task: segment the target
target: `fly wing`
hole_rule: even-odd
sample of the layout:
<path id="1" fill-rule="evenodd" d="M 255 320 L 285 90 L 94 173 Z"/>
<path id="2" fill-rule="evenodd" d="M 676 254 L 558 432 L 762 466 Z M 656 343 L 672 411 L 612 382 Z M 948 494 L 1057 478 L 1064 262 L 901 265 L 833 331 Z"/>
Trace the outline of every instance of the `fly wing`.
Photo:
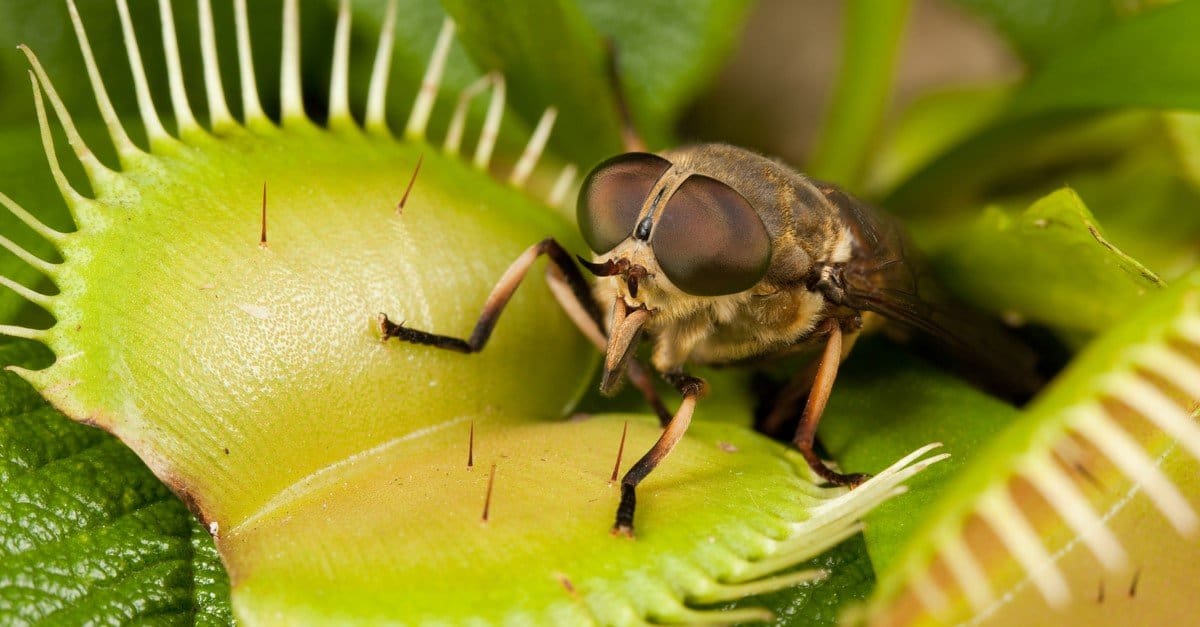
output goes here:
<path id="1" fill-rule="evenodd" d="M 917 331 L 932 343 L 936 353 L 947 355 L 966 369 L 965 373 L 985 387 L 1013 399 L 1028 399 L 1043 383 L 1036 369 L 1037 356 L 1026 343 L 994 319 L 954 302 L 936 282 L 920 253 L 911 243 L 902 226 L 891 216 L 875 211 L 836 189 L 825 192 L 841 210 L 855 237 L 854 251 L 842 272 L 842 304 L 853 309 L 878 313 L 903 329 Z"/>

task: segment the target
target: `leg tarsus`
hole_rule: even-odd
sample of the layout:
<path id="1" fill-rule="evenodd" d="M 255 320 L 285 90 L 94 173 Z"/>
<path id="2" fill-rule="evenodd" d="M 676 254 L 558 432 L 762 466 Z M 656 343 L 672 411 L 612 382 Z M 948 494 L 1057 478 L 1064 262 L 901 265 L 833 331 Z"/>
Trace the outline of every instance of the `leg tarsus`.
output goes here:
<path id="1" fill-rule="evenodd" d="M 380 313 L 378 319 L 378 324 L 381 334 L 381 341 L 385 342 L 393 337 L 405 342 L 431 346 L 447 350 L 469 354 L 478 351 L 470 343 L 459 338 L 439 335 L 405 327 L 403 321 L 399 324 L 393 323 L 386 314 Z"/>
<path id="2" fill-rule="evenodd" d="M 614 536 L 624 536 L 632 539 L 634 537 L 633 524 L 633 517 L 636 506 L 636 484 L 628 484 L 623 481 L 621 485 L 621 497 L 616 516 L 616 521 L 611 531 Z"/>

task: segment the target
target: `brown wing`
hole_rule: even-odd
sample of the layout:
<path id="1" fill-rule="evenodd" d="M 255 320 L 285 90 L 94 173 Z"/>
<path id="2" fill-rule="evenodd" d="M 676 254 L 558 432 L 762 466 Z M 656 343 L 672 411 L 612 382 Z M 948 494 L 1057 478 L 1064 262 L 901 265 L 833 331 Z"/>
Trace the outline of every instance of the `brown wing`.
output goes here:
<path id="1" fill-rule="evenodd" d="M 841 304 L 853 309 L 878 313 L 905 329 L 916 330 L 933 343 L 935 352 L 947 355 L 959 365 L 965 366 L 965 373 L 985 387 L 1011 398 L 1024 400 L 1030 397 L 1042 384 L 1036 370 L 1036 355 L 1022 340 L 992 318 L 954 302 L 935 281 L 920 253 L 911 243 L 902 226 L 891 216 L 875 211 L 835 188 L 823 188 L 826 194 L 840 209 L 855 238 L 852 257 L 841 270 L 840 282 Z"/>

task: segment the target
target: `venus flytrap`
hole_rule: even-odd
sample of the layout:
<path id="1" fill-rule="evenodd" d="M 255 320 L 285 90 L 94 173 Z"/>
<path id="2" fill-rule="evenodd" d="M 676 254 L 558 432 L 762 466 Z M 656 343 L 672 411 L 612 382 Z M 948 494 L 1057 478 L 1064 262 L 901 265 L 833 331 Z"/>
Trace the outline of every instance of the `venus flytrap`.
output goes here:
<path id="1" fill-rule="evenodd" d="M 1155 588 L 1142 592 L 1137 616 L 1172 616 L 1175 587 L 1189 586 L 1187 576 L 1172 576 L 1163 568 L 1184 568 L 1199 528 L 1194 473 L 1200 458 L 1200 428 L 1195 420 L 1200 402 L 1200 275 L 1193 271 L 1142 305 L 1132 316 L 1100 337 L 1014 423 L 980 451 L 978 458 L 951 481 L 935 507 L 883 574 L 867 616 L 873 625 L 937 624 L 996 614 L 1018 622 L 1032 608 L 1071 609 L 1078 618 L 1102 611 L 1105 574 L 1124 588 L 1132 577 L 1132 600 L 1142 568 L 1155 574 Z M 1156 546 L 1177 546 L 1185 563 L 1167 567 Z M 1152 534 L 1145 518 L 1162 516 L 1174 537 Z M 1023 586 L 1037 591 L 1040 600 L 1022 596 L 1022 604 L 1012 602 Z M 1100 581 L 1099 601 L 1094 600 L 1096 580 Z M 1139 511 L 1132 519 L 1122 513 L 1127 509 Z M 1072 556 L 1087 552 L 1091 559 Z"/>
<path id="2" fill-rule="evenodd" d="M 134 144 L 114 110 L 74 5 L 70 7 L 92 88 L 121 165 L 116 170 L 96 159 L 31 51 L 34 98 L 50 167 L 78 227 L 68 234 L 49 228 L 7 197 L 2 204 L 61 251 L 61 264 L 45 261 L 3 238 L 1 244 L 50 279 L 59 290 L 51 296 L 6 280 L 3 284 L 54 316 L 55 325 L 43 329 L 5 324 L 0 333 L 45 342 L 57 358 L 44 369 L 13 368 L 65 414 L 115 433 L 191 508 L 214 538 L 231 578 L 234 611 L 244 623 L 380 621 L 386 620 L 620 624 L 759 620 L 770 615 L 757 608 L 714 610 L 705 606 L 812 581 L 820 572 L 784 572 L 859 531 L 858 519 L 880 502 L 902 492 L 905 479 L 945 457 L 923 447 L 852 492 L 818 487 L 797 455 L 742 428 L 699 424 L 646 487 L 639 540 L 613 538 L 606 532 L 618 493 L 608 484 L 618 437 L 628 420 L 630 449 L 644 449 L 658 432 L 652 420 L 617 415 L 562 423 L 593 369 L 589 346 L 540 285 L 520 290 L 487 350 L 471 359 L 421 347 L 384 345 L 374 326 L 376 312 L 393 312 L 417 327 L 453 330 L 470 325 L 489 286 L 521 249 L 549 235 L 575 243 L 572 226 L 521 189 L 539 159 L 557 115 L 548 108 L 505 184 L 487 175 L 505 107 L 505 81 L 489 75 L 490 102 L 470 164 L 460 158 L 465 104 L 458 108 L 441 149 L 425 137 L 454 28 L 446 21 L 401 138 L 392 134 L 385 115 L 394 10 L 389 11 L 375 59 L 363 125 L 354 122 L 349 109 L 349 4 L 340 4 L 326 129 L 310 121 L 301 97 L 298 2 L 285 1 L 279 125 L 265 116 L 253 73 L 246 1 L 234 2 L 243 121 L 234 119 L 225 101 L 209 1 L 199 0 L 202 62 L 211 127 L 200 125 L 184 87 L 170 2 L 160 2 L 171 106 L 178 133 L 170 134 L 154 106 L 125 0 L 117 0 L 148 150 Z M 85 197 L 63 176 L 52 135 L 52 110 L 95 193 Z M 557 203 L 568 195 L 575 166 L 567 166 L 551 194 Z M 473 446 L 475 467 L 466 466 L 467 446 Z"/>

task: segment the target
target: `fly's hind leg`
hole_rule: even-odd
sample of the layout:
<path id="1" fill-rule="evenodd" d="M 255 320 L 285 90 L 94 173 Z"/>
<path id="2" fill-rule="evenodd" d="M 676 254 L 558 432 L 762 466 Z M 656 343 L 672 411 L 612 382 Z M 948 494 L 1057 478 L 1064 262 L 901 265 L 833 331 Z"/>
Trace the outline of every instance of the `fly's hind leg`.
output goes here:
<path id="1" fill-rule="evenodd" d="M 830 318 L 825 323 L 828 333 L 828 338 L 813 380 L 811 388 L 793 440 L 795 445 L 813 471 L 828 482 L 837 485 L 857 486 L 870 477 L 865 474 L 844 474 L 833 471 L 820 458 L 814 450 L 814 441 L 818 425 L 829 398 L 843 354 L 843 332 L 841 324 L 837 320 Z M 777 407 L 775 411 L 783 409 Z"/>

